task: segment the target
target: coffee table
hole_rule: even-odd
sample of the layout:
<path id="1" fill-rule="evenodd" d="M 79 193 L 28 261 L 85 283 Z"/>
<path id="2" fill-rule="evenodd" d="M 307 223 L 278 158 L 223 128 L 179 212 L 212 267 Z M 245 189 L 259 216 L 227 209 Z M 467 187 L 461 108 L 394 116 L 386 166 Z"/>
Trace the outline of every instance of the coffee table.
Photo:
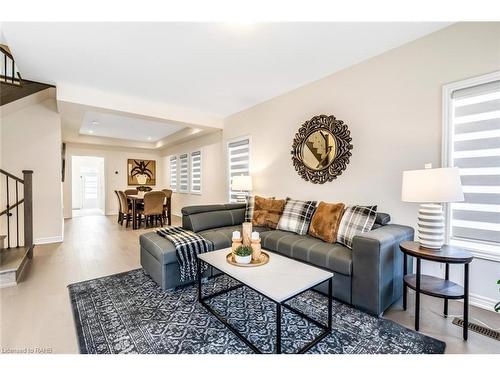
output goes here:
<path id="1" fill-rule="evenodd" d="M 330 333 L 332 328 L 332 281 L 333 273 L 293 259 L 265 250 L 269 254 L 270 258 L 267 264 L 257 267 L 241 267 L 229 264 L 226 260 L 226 256 L 232 249 L 228 248 L 198 255 L 198 299 L 201 304 L 220 321 L 244 342 L 256 353 L 263 353 L 206 302 L 210 299 L 224 294 L 241 287 L 245 286 L 253 290 L 276 304 L 276 353 L 281 354 L 281 343 L 282 329 L 281 324 L 282 308 L 284 307 L 322 329 L 321 333 L 312 341 L 299 350 L 299 354 L 306 352 Z M 319 322 L 286 303 L 300 294 L 313 288 L 328 281 L 328 315 L 327 324 Z M 203 296 L 201 272 L 202 263 L 205 263 L 240 283 L 226 289 Z"/>

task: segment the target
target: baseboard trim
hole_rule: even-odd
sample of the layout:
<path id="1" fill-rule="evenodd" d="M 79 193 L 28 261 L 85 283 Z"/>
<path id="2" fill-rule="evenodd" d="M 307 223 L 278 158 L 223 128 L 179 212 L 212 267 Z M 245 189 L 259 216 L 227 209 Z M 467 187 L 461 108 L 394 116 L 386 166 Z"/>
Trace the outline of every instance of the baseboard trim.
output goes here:
<path id="1" fill-rule="evenodd" d="M 34 242 L 37 245 L 54 243 L 58 243 L 63 242 L 63 236 L 53 236 L 55 237 L 51 237 L 39 238 L 35 239 Z"/>
<path id="2" fill-rule="evenodd" d="M 471 294 L 470 293 L 469 298 L 470 305 L 491 311 L 494 311 L 494 307 L 497 302 L 496 300 L 486 297 L 475 294 Z"/>

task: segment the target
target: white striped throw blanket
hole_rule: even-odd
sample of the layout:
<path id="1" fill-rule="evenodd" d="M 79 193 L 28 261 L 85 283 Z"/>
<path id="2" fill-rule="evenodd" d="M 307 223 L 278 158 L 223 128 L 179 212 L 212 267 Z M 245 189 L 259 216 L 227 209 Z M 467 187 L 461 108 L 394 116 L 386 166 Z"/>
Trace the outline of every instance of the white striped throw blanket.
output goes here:
<path id="1" fill-rule="evenodd" d="M 181 282 L 192 280 L 196 280 L 197 272 L 197 255 L 203 253 L 214 250 L 212 243 L 206 240 L 201 236 L 191 231 L 178 227 L 167 227 L 156 230 L 157 234 L 172 242 L 176 250 L 177 256 L 179 263 Z M 202 273 L 207 268 L 206 264 L 203 263 Z"/>

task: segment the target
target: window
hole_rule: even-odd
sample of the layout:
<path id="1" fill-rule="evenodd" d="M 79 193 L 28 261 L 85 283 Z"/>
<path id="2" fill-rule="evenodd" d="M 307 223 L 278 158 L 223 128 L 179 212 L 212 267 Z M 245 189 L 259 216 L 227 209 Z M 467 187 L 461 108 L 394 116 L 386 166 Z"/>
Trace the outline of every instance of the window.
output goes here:
<path id="1" fill-rule="evenodd" d="M 202 162 L 201 151 L 195 151 L 191 153 L 191 193 L 201 193 L 202 166 Z"/>
<path id="2" fill-rule="evenodd" d="M 480 256 L 490 259 L 500 259 L 500 72 L 448 85 L 444 87 L 445 123 L 445 153 L 444 158 L 447 166 L 457 166 L 460 170 L 465 202 L 449 204 L 447 215 L 447 233 L 451 244 L 467 247 Z"/>
<path id="3" fill-rule="evenodd" d="M 170 159 L 170 187 L 173 192 L 177 192 L 177 157 L 175 156 L 171 156 Z"/>
<path id="4" fill-rule="evenodd" d="M 188 168 L 188 154 L 181 154 L 179 157 L 180 170 L 179 183 L 179 192 L 187 193 L 189 190 Z"/>
<path id="5" fill-rule="evenodd" d="M 229 202 L 237 202 L 237 195 L 242 194 L 232 190 L 232 177 L 239 175 L 249 175 L 250 147 L 250 143 L 248 137 L 243 139 L 236 140 L 228 142 L 228 164 L 229 168 L 228 172 L 229 180 Z"/>

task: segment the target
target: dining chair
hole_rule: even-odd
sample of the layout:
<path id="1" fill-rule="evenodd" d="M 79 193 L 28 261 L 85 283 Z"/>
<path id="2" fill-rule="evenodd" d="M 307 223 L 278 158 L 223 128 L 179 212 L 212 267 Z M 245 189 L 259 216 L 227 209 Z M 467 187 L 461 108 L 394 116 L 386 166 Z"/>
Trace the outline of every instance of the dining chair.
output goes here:
<path id="1" fill-rule="evenodd" d="M 114 191 L 117 197 L 119 210 L 118 213 L 118 218 L 117 222 L 121 224 L 123 215 L 122 212 L 122 207 L 120 198 L 119 194 L 117 190 Z"/>
<path id="2" fill-rule="evenodd" d="M 162 192 L 164 192 L 166 197 L 164 204 L 163 217 L 167 221 L 167 225 L 171 226 L 171 204 L 172 190 L 168 189 L 163 189 Z"/>
<path id="3" fill-rule="evenodd" d="M 125 195 L 136 195 L 140 192 L 136 189 L 127 189 L 124 191 Z"/>
<path id="4" fill-rule="evenodd" d="M 122 191 L 118 191 L 118 195 L 120 199 L 120 208 L 122 215 L 120 216 L 122 216 L 120 224 L 124 225 L 123 224 L 123 220 L 127 221 L 126 222 L 126 228 L 128 227 L 129 223 L 132 219 L 133 211 L 132 212 L 132 207 L 129 203 L 126 194 Z"/>
<path id="5" fill-rule="evenodd" d="M 155 221 L 157 226 L 159 220 L 162 227 L 163 225 L 163 208 L 165 197 L 165 193 L 161 191 L 153 191 L 145 194 L 143 199 L 144 203 L 144 207 L 138 210 L 139 214 L 144 217 L 145 226 L 146 228 Z"/>

